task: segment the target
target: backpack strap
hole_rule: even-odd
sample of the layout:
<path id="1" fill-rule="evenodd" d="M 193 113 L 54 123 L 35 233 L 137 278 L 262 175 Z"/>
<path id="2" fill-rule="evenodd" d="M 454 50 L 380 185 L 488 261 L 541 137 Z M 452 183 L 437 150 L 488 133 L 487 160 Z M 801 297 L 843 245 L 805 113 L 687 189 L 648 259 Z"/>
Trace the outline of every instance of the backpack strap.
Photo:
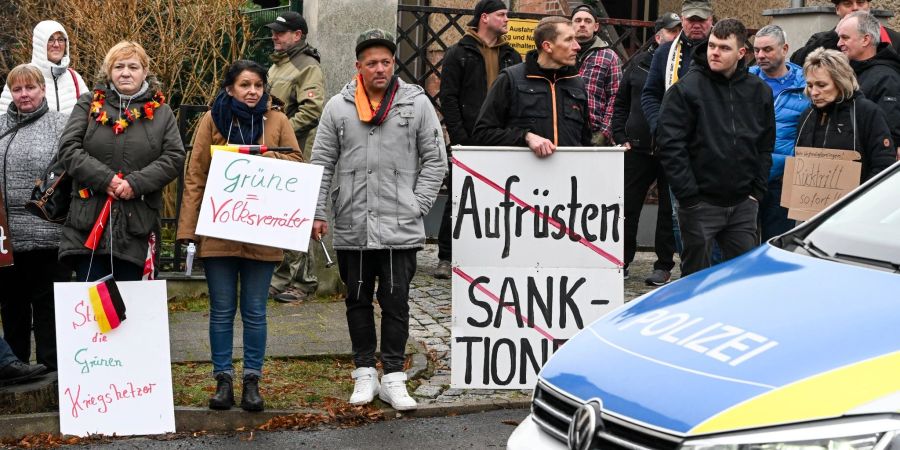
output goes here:
<path id="1" fill-rule="evenodd" d="M 80 89 L 75 72 L 72 68 L 67 68 L 67 70 L 71 76 L 75 87 L 76 95 L 76 101 L 80 96 Z"/>

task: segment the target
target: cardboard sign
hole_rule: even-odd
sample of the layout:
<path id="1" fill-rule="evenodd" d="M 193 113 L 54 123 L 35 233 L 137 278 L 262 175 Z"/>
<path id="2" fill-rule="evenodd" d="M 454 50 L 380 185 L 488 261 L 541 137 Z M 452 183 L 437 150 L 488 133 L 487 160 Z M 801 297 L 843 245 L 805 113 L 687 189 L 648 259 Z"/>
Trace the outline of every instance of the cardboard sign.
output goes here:
<path id="1" fill-rule="evenodd" d="M 209 171 L 196 231 L 200 235 L 307 252 L 323 170 L 322 166 L 250 155 L 220 151 L 214 153 Z"/>
<path id="2" fill-rule="evenodd" d="M 174 432 L 175 427 L 165 281 L 117 282 L 129 318 L 122 322 L 120 326 L 105 333 L 101 332 L 88 295 L 88 288 L 97 283 L 54 283 L 55 302 L 59 385 L 60 429 L 61 434 L 84 436 L 92 434 L 141 435 Z"/>
<path id="3" fill-rule="evenodd" d="M 861 174 L 860 154 L 855 151 L 802 147 L 796 147 L 795 156 L 786 158 L 782 190 L 781 205 L 788 208 L 788 218 L 796 220 L 807 220 L 859 186 Z"/>
<path id="4" fill-rule="evenodd" d="M 14 262 L 12 244 L 10 237 L 9 229 L 6 214 L 5 207 L 0 206 L 0 267 L 12 266 Z M 0 205 L 5 205 L 2 191 L 0 193 Z"/>
<path id="5" fill-rule="evenodd" d="M 507 36 L 509 45 L 519 53 L 524 58 L 527 52 L 536 48 L 534 41 L 533 33 L 539 21 L 531 19 L 509 19 L 508 24 L 508 32 Z"/>
<path id="6" fill-rule="evenodd" d="M 575 150 L 558 149 L 551 157 L 539 159 L 528 149 L 500 149 L 489 147 L 453 147 L 453 256 L 451 350 L 451 386 L 461 388 L 517 389 L 534 387 L 540 368 L 563 343 L 593 321 L 624 303 L 622 271 L 623 245 L 623 149 L 603 148 Z"/>

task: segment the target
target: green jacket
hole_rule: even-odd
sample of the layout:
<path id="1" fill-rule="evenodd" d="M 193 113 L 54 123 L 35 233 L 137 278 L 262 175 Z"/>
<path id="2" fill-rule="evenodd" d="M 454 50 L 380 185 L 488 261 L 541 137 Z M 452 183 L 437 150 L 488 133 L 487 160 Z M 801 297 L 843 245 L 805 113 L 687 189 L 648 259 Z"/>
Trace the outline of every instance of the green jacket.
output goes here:
<path id="1" fill-rule="evenodd" d="M 320 57 L 316 49 L 310 46 L 303 40 L 293 47 L 283 52 L 276 52 L 270 56 L 273 63 L 268 72 L 268 79 L 271 94 L 286 103 L 284 111 L 290 121 L 303 152 L 304 160 L 310 160 L 311 151 L 315 137 L 315 133 L 323 110 L 325 98 L 325 84 L 324 75 L 319 65 Z"/>
<path id="2" fill-rule="evenodd" d="M 70 256 L 92 254 L 84 244 L 107 198 L 105 190 L 117 172 L 121 172 L 135 193 L 133 200 L 114 200 L 107 230 L 112 230 L 112 251 L 114 257 L 143 266 L 146 259 L 149 233 L 158 231 L 163 188 L 178 177 L 184 167 L 185 151 L 173 112 L 168 104 L 162 104 L 154 113 L 152 120 L 143 117 L 143 105 L 151 100 L 156 89 L 152 88 L 131 100 L 128 109 L 138 108 L 142 116 L 116 136 L 111 126 L 99 124 L 89 112 L 93 94 L 89 92 L 82 95 L 76 104 L 60 139 L 59 156 L 73 180 L 73 195 L 68 217 L 63 227 L 60 245 L 60 259 Z M 119 97 L 113 89 L 104 89 L 106 98 L 103 108 L 112 122 L 119 117 Z M 96 251 L 96 255 L 109 255 L 110 237 L 106 231 Z M 89 198 L 81 198 L 77 193 L 85 187 L 91 191 Z"/>

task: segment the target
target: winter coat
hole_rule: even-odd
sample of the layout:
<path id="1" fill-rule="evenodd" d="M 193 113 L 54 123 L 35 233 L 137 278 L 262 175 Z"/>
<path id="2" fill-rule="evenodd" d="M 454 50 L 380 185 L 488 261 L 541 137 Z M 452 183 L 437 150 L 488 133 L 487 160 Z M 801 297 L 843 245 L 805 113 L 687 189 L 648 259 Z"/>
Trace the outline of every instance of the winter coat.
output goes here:
<path id="1" fill-rule="evenodd" d="M 811 107 L 801 115 L 798 131 L 797 147 L 804 147 L 853 150 L 858 151 L 862 157 L 861 181 L 865 181 L 892 164 L 896 160 L 895 147 L 884 113 L 875 103 L 866 98 L 858 90 L 851 98 L 840 103 L 834 102 L 822 108 Z"/>
<path id="2" fill-rule="evenodd" d="M 806 44 L 795 51 L 790 57 L 789 61 L 802 67 L 804 65 L 806 57 L 815 50 L 820 47 L 833 50 L 839 50 L 838 43 L 839 39 L 835 30 L 829 30 L 813 34 L 808 40 Z M 882 26 L 882 30 L 887 34 L 895 51 L 900 53 L 900 34 L 890 28 Z"/>
<path id="3" fill-rule="evenodd" d="M 900 141 L 900 57 L 889 44 L 883 43 L 878 45 L 878 50 L 875 56 L 865 61 L 849 61 L 856 74 L 860 89 L 865 97 L 878 105 L 884 113 L 892 135 L 892 139 L 895 143 Z"/>
<path id="4" fill-rule="evenodd" d="M 237 257 L 261 261 L 280 262 L 283 258 L 282 249 L 236 241 L 196 235 L 196 229 L 212 157 L 210 150 L 211 145 L 227 145 L 226 139 L 214 124 L 211 112 L 207 112 L 202 118 L 195 132 L 190 159 L 184 181 L 184 191 L 178 225 L 176 239 L 197 241 L 199 245 L 197 256 L 202 257 Z M 295 152 L 268 152 L 263 156 L 298 162 L 303 160 L 292 124 L 284 114 L 270 109 L 263 117 L 263 134 L 258 142 L 262 145 L 294 148 Z"/>
<path id="5" fill-rule="evenodd" d="M 810 106 L 810 102 L 804 93 L 805 81 L 802 68 L 792 63 L 787 63 L 789 73 L 785 80 L 786 88 L 774 99 L 774 105 L 776 125 L 776 138 L 774 150 L 772 156 L 772 165 L 769 176 L 769 182 L 782 178 L 786 158 L 794 155 L 794 146 L 797 135 L 798 118 Z M 764 75 L 759 66 L 753 66 L 748 71 L 753 75 L 759 76 L 762 80 Z"/>
<path id="6" fill-rule="evenodd" d="M 315 132 L 321 116 L 325 98 L 325 81 L 323 72 L 319 64 L 320 56 L 316 49 L 302 41 L 285 52 L 277 52 L 271 56 L 273 63 L 268 72 L 268 81 L 271 87 L 270 93 L 285 103 L 284 111 L 288 118 L 305 155 L 309 155 L 315 138 Z"/>
<path id="7" fill-rule="evenodd" d="M 96 251 L 97 255 L 108 255 L 110 242 L 108 231 L 112 231 L 112 252 L 114 257 L 143 266 L 147 255 L 149 234 L 159 229 L 160 210 L 163 204 L 162 189 L 182 173 L 185 152 L 174 114 L 168 104 L 162 104 L 154 113 L 152 120 L 143 115 L 143 105 L 151 101 L 156 89 L 151 82 L 151 88 L 131 100 L 127 109 L 137 108 L 142 115 L 117 136 L 112 127 L 98 123 L 90 112 L 93 92 L 84 94 L 75 106 L 60 140 L 60 158 L 69 174 L 73 177 L 73 196 L 68 217 L 63 227 L 60 245 L 60 258 L 77 255 L 88 255 L 92 253 L 84 244 L 107 198 L 106 189 L 115 175 L 120 171 L 135 193 L 131 200 L 117 200 L 113 202 L 108 225 Z M 119 118 L 120 97 L 113 88 L 100 87 L 106 97 L 102 110 L 109 116 L 109 125 Z M 89 193 L 88 198 L 81 198 L 77 191 L 87 188 Z"/>
<path id="8" fill-rule="evenodd" d="M 432 206 L 447 169 L 446 153 L 441 126 L 433 106 L 422 88 L 399 80 L 400 84 L 387 118 L 380 126 L 359 121 L 354 99 L 357 81 L 353 80 L 327 102 L 313 148 L 312 164 L 322 165 L 324 169 L 316 213 L 316 220 L 327 220 L 325 212 L 327 196 L 332 195 L 334 220 L 332 227 L 334 248 L 345 250 L 422 248 L 425 242 L 424 217 Z M 336 186 L 331 186 L 336 172 L 338 176 Z"/>
<path id="9" fill-rule="evenodd" d="M 476 38 L 467 34 L 462 37 L 458 43 L 452 46 L 446 51 L 442 63 L 441 79 L 439 96 L 441 104 L 441 109 L 452 145 L 466 145 L 475 144 L 471 139 L 480 109 L 490 88 L 487 84 L 485 63 Z M 522 62 L 521 56 L 508 44 L 499 45 L 500 71 Z"/>
<path id="10" fill-rule="evenodd" d="M 619 144 L 630 143 L 632 151 L 644 153 L 652 153 L 653 147 L 653 142 L 649 127 L 641 107 L 641 97 L 655 49 L 651 48 L 635 56 L 626 68 L 614 104 L 614 110 L 611 122 L 611 127 L 614 141 Z"/>
<path id="11" fill-rule="evenodd" d="M 81 76 L 74 69 L 69 70 L 70 57 L 68 35 L 62 25 L 52 20 L 46 20 L 35 25 L 32 41 L 33 46 L 31 64 L 40 69 L 44 76 L 45 82 L 45 97 L 51 110 L 69 114 L 81 95 L 88 92 L 88 88 Z M 54 64 L 47 59 L 47 46 L 49 38 L 56 32 L 61 32 L 67 40 L 65 53 L 59 64 Z M 12 96 L 8 87 L 4 86 L 3 91 L 0 95 L 0 115 L 5 114 L 12 101 Z"/>
<path id="12" fill-rule="evenodd" d="M 641 106 L 648 124 L 653 135 L 657 133 L 658 120 L 662 101 L 667 89 L 666 84 L 666 69 L 669 62 L 668 57 L 672 46 L 677 41 L 671 41 L 661 45 L 654 53 L 647 77 L 645 85 L 641 93 Z M 689 39 L 683 34 L 679 34 L 678 38 L 682 43 L 680 64 L 678 72 L 679 80 L 686 75 L 692 65 L 694 48 L 707 41 L 695 42 Z"/>
<path id="13" fill-rule="evenodd" d="M 733 206 L 747 199 L 748 194 L 761 201 L 766 191 L 772 152 L 775 141 L 775 124 L 772 91 L 764 81 L 748 73 L 740 61 L 731 79 L 709 69 L 706 54 L 706 43 L 695 48 L 691 70 L 667 91 L 660 111 L 657 144 L 661 161 L 671 188 L 682 206 L 689 207 L 701 201 L 724 207 Z"/>
<path id="14" fill-rule="evenodd" d="M 502 71 L 491 88 L 481 110 L 474 132 L 475 141 L 480 145 L 493 146 L 526 146 L 525 135 L 530 132 L 550 140 L 557 146 L 591 146 L 591 133 L 588 114 L 587 97 L 583 81 L 573 65 L 553 70 L 543 69 L 537 64 L 537 50 L 532 50 L 526 56 L 525 62 Z"/>
<path id="15" fill-rule="evenodd" d="M 588 101 L 588 108 L 591 130 L 593 134 L 593 143 L 600 145 L 606 142 L 610 142 L 612 137 L 610 124 L 613 113 L 614 103 L 622 77 L 622 72 L 618 55 L 603 41 L 595 36 L 589 47 L 579 53 L 577 66 L 584 83 Z"/>
<path id="16" fill-rule="evenodd" d="M 33 113 L 19 113 L 14 103 L 0 119 L 0 136 L 20 123 L 26 124 L 0 140 L 0 173 L 3 177 L 0 187 L 3 192 L 14 252 L 21 252 L 44 249 L 54 249 L 58 247 L 60 236 L 60 225 L 45 221 L 25 211 L 24 204 L 30 200 L 35 181 L 43 176 L 45 170 L 57 152 L 58 141 L 67 121 L 67 115 L 48 109 L 46 101 Z"/>

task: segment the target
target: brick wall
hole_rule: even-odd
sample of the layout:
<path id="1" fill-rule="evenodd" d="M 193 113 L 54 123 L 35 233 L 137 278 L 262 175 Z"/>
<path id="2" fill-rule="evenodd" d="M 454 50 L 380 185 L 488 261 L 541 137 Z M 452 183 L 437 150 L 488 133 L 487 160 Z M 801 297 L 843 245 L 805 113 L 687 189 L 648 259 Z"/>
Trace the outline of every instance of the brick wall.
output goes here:
<path id="1" fill-rule="evenodd" d="M 517 0 L 513 2 L 513 9 L 518 12 L 538 13 L 547 14 L 551 14 L 567 16 L 569 13 L 568 1 L 564 0 Z"/>

